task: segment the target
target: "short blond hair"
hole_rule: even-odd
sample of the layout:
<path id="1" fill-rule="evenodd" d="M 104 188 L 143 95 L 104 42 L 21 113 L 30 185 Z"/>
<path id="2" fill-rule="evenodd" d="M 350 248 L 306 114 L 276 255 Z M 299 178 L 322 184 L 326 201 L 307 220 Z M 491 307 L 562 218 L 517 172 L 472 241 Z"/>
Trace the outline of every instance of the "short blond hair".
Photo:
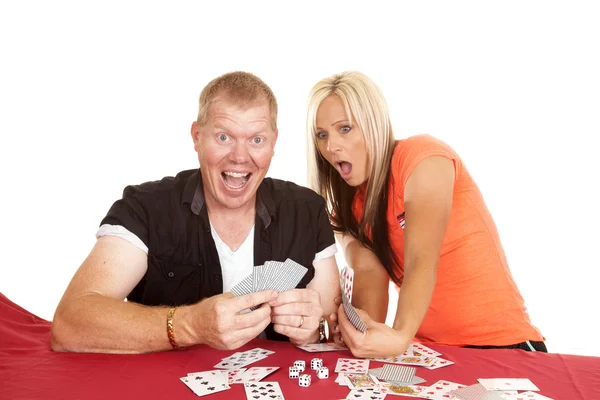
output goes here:
<path id="1" fill-rule="evenodd" d="M 273 92 L 265 82 L 252 73 L 241 71 L 234 71 L 222 75 L 214 79 L 205 86 L 200 95 L 199 100 L 199 106 L 197 120 L 200 125 L 204 125 L 208 116 L 208 111 L 211 104 L 218 96 L 222 96 L 236 104 L 242 106 L 249 106 L 261 101 L 266 101 L 269 106 L 271 117 L 271 121 L 273 129 L 277 130 L 277 121 L 278 107 L 276 98 Z"/>

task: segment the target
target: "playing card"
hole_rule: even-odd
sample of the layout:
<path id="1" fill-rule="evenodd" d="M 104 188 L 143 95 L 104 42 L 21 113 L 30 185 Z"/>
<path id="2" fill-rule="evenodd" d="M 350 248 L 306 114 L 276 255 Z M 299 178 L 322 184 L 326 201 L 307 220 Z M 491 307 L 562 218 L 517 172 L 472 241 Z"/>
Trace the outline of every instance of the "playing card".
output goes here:
<path id="1" fill-rule="evenodd" d="M 418 357 L 423 356 L 427 356 L 434 357 L 442 355 L 442 354 L 419 343 L 413 341 L 405 353 L 406 356 L 416 356 Z"/>
<path id="2" fill-rule="evenodd" d="M 260 291 L 265 290 L 270 288 L 270 282 L 272 282 L 274 277 L 281 273 L 281 265 L 284 263 L 277 261 L 267 261 L 264 265 L 263 271 L 262 278 L 257 289 Z"/>
<path id="3" fill-rule="evenodd" d="M 554 400 L 550 398 L 530 391 L 529 391 L 513 395 L 506 397 L 506 400 Z"/>
<path id="4" fill-rule="evenodd" d="M 347 317 L 354 327 L 359 331 L 364 333 L 368 329 L 364 323 L 354 308 L 351 303 L 347 298 L 344 292 L 342 292 L 342 301 L 345 313 Z"/>
<path id="5" fill-rule="evenodd" d="M 232 288 L 231 291 L 235 296 L 242 296 L 253 292 L 253 273 L 245 278 Z"/>
<path id="6" fill-rule="evenodd" d="M 208 371 L 197 373 L 193 376 L 182 377 L 179 379 L 187 385 L 196 395 L 203 396 L 229 389 L 231 389 L 221 371 L 214 370 L 212 371 Z"/>
<path id="7" fill-rule="evenodd" d="M 415 375 L 416 369 L 413 367 L 402 366 L 400 365 L 384 364 L 380 372 L 377 376 L 382 379 L 387 381 L 404 382 L 411 382 Z"/>
<path id="8" fill-rule="evenodd" d="M 478 379 L 478 382 L 484 386 L 486 390 L 515 390 L 536 391 L 540 391 L 529 379 L 525 378 L 492 378 L 490 379 Z"/>
<path id="9" fill-rule="evenodd" d="M 378 387 L 379 382 L 367 373 L 362 373 L 358 374 L 354 373 L 347 373 L 343 375 L 346 379 L 347 385 L 350 389 L 367 388 L 371 387 L 372 388 Z"/>
<path id="10" fill-rule="evenodd" d="M 515 391 L 489 391 L 484 388 L 481 384 L 474 384 L 466 387 L 448 392 L 448 394 L 453 395 L 460 399 L 467 400 L 505 400 L 507 396 L 518 393 Z"/>
<path id="11" fill-rule="evenodd" d="M 396 357 L 379 358 L 375 358 L 372 360 L 378 361 L 385 362 L 383 363 L 399 364 L 417 366 L 429 366 L 434 362 L 434 358 L 422 357 L 418 357 L 410 356 L 412 357 L 400 356 L 394 356 Z"/>
<path id="12" fill-rule="evenodd" d="M 279 367 L 253 367 L 247 369 L 244 373 L 237 377 L 232 383 L 253 382 L 259 382 L 267 376 L 279 369 Z"/>
<path id="13" fill-rule="evenodd" d="M 341 288 L 350 302 L 351 302 L 352 298 L 353 287 L 354 273 L 353 269 L 346 266 L 341 269 L 340 278 Z"/>
<path id="14" fill-rule="evenodd" d="M 259 287 L 259 283 L 260 283 L 263 276 L 264 265 L 257 265 L 259 266 L 254 266 L 252 274 L 253 286 L 252 291 L 255 292 L 260 291 Z"/>
<path id="15" fill-rule="evenodd" d="M 425 366 L 425 368 L 432 370 L 452 365 L 455 362 L 437 357 L 434 357 L 432 362 L 428 365 Z"/>
<path id="16" fill-rule="evenodd" d="M 423 391 L 419 393 L 419 397 L 421 397 L 433 400 L 444 400 L 453 399 L 457 397 L 448 394 L 448 392 L 465 387 L 465 385 L 460 384 L 443 380 L 439 380 L 439 381 L 423 390 Z"/>
<path id="17" fill-rule="evenodd" d="M 339 358 L 336 365 L 334 372 L 353 373 L 367 373 L 369 365 L 369 360 L 359 359 L 343 358 Z"/>
<path id="18" fill-rule="evenodd" d="M 427 388 L 425 386 L 412 385 L 404 386 L 390 383 L 386 383 L 380 382 L 379 386 L 381 393 L 392 395 L 415 397 L 422 391 Z"/>
<path id="19" fill-rule="evenodd" d="M 235 379 L 239 376 L 245 371 L 246 371 L 246 368 L 242 368 L 238 369 L 224 370 L 219 370 L 224 376 L 227 380 L 227 384 L 232 384 Z M 198 372 L 194 373 L 188 373 L 188 377 L 193 377 L 203 373 L 201 372 Z"/>
<path id="20" fill-rule="evenodd" d="M 284 397 L 278 382 L 249 382 L 244 384 L 245 391 L 247 399 L 252 400 L 284 400 Z"/>
<path id="21" fill-rule="evenodd" d="M 305 351 L 310 352 L 326 352 L 331 351 L 348 350 L 347 348 L 336 344 L 331 342 L 321 343 L 301 345 L 297 347 Z"/>
<path id="22" fill-rule="evenodd" d="M 334 382 L 339 384 L 341 386 L 347 386 L 347 382 L 345 378 L 345 374 L 340 372 Z"/>
<path id="23" fill-rule="evenodd" d="M 380 400 L 385 398 L 386 394 L 380 392 L 376 389 L 372 388 L 362 388 L 360 389 L 351 390 L 347 395 L 346 399 L 361 400 L 365 399 L 366 400 Z"/>
<path id="24" fill-rule="evenodd" d="M 232 356 L 224 358 L 223 360 L 214 366 L 214 368 L 223 369 L 236 369 L 244 367 L 262 359 L 266 358 L 269 354 L 263 354 L 259 353 L 249 354 L 245 352 L 241 353 L 234 353 Z"/>

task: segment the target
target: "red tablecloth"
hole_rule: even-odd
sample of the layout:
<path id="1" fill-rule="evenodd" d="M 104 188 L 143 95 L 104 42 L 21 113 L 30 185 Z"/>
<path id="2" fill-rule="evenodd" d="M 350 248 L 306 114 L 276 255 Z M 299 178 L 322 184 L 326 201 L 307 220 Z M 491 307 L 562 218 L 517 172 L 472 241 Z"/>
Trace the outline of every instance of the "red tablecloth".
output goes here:
<path id="1" fill-rule="evenodd" d="M 235 351 L 220 351 L 201 346 L 179 351 L 138 355 L 117 355 L 54 353 L 49 348 L 50 323 L 26 311 L 0 294 L 0 399 L 145 399 L 193 399 L 198 397 L 177 379 L 191 372 L 210 370 L 219 361 Z M 540 393 L 553 399 L 570 400 L 600 400 L 600 358 L 557 354 L 530 353 L 519 350 L 479 350 L 429 345 L 457 364 L 431 371 L 417 366 L 417 375 L 427 380 L 426 385 L 444 379 L 468 385 L 477 383 L 477 378 L 527 377 L 540 388 Z M 278 380 L 286 399 L 344 399 L 350 390 L 336 384 L 334 370 L 337 358 L 352 356 L 348 351 L 320 353 L 307 353 L 287 343 L 256 340 L 243 347 L 239 351 L 259 347 L 274 350 L 275 354 L 250 366 L 280 366 L 278 371 L 263 380 Z M 316 356 L 323 359 L 324 365 L 330 368 L 330 379 L 319 380 L 312 372 L 312 385 L 307 388 L 298 387 L 297 380 L 288 379 L 288 367 L 297 359 L 306 360 L 310 365 L 310 359 Z M 246 399 L 243 385 L 232 385 L 232 389 L 210 395 L 208 399 Z M 370 366 L 377 367 L 382 363 L 372 361 Z"/>

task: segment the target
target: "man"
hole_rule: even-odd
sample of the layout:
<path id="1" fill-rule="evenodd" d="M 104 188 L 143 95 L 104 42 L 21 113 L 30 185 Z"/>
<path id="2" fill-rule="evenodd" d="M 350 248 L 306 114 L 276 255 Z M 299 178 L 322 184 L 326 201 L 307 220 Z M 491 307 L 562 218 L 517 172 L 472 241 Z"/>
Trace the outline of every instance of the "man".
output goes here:
<path id="1" fill-rule="evenodd" d="M 201 170 L 183 171 L 176 176 L 125 188 L 122 199 L 115 202 L 101 223 L 96 244 L 71 281 L 57 308 L 53 322 L 51 344 L 55 351 L 127 353 L 151 352 L 202 344 L 221 349 L 234 349 L 259 336 L 277 340 L 288 339 L 294 344 L 314 343 L 323 339 L 323 317 L 335 312 L 334 299 L 339 292 L 335 239 L 326 214 L 324 200 L 312 191 L 289 182 L 266 178 L 277 138 L 277 103 L 271 89 L 256 76 L 243 72 L 232 72 L 214 79 L 203 90 L 200 96 L 198 118 L 190 127 Z M 254 266 L 271 260 L 284 261 L 287 257 L 309 269 L 296 289 L 283 292 L 263 291 L 237 297 L 228 291 L 252 272 Z"/>

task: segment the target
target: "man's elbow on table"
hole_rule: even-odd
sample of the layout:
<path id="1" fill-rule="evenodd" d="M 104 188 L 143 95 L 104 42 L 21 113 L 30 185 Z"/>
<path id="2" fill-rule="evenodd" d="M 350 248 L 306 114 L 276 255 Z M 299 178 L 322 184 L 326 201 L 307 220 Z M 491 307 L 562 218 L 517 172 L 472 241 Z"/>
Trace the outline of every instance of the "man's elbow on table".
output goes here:
<path id="1" fill-rule="evenodd" d="M 61 318 L 60 313 L 57 311 L 53 319 L 50 335 L 50 344 L 52 351 L 58 352 L 62 352 L 73 351 L 70 347 L 69 339 L 69 335 L 68 335 L 65 321 Z"/>

